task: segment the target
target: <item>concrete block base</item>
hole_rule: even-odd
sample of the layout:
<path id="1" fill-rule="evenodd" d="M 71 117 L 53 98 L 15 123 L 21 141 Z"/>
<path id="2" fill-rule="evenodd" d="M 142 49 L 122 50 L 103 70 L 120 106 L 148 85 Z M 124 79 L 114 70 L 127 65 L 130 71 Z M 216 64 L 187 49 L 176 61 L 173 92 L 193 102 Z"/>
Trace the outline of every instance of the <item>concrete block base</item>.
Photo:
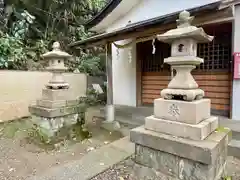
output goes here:
<path id="1" fill-rule="evenodd" d="M 135 143 L 135 162 L 141 167 L 145 167 L 145 170 L 152 169 L 156 172 L 160 172 L 162 174 L 168 179 L 185 180 L 189 179 L 200 180 L 215 180 L 220 179 L 221 176 L 225 167 L 227 154 L 227 146 L 229 141 L 228 136 L 230 129 L 223 132 L 214 132 L 204 140 L 195 140 L 187 139 L 165 134 L 159 133 L 152 131 L 146 130 L 143 126 L 132 130 L 130 133 L 130 137 L 131 141 Z M 152 177 L 147 177 L 150 179 Z"/>
<path id="2" fill-rule="evenodd" d="M 43 89 L 42 92 L 42 99 L 45 100 L 55 101 L 58 100 L 66 100 L 71 99 L 70 97 L 71 91 L 70 93 L 69 89 L 60 89 L 54 90 L 56 89 Z"/>
<path id="3" fill-rule="evenodd" d="M 175 100 L 166 100 L 162 98 L 160 98 L 154 100 L 154 116 L 157 118 L 186 123 L 191 124 L 197 124 L 205 119 L 210 118 L 210 115 L 211 103 L 210 99 L 206 99 L 196 100 L 191 102 Z"/>
<path id="4" fill-rule="evenodd" d="M 221 155 L 217 158 L 215 163 L 210 165 L 204 164 L 174 155 L 161 151 L 156 150 L 151 148 L 140 145 L 136 145 L 135 149 L 135 162 L 136 164 L 134 170 L 134 175 L 140 179 L 143 179 L 144 176 L 150 179 L 173 180 L 220 180 L 224 170 L 226 162 L 227 154 L 222 150 Z"/>
<path id="5" fill-rule="evenodd" d="M 76 100 L 60 100 L 54 101 L 48 100 L 44 100 L 40 99 L 42 100 L 37 100 L 37 101 L 36 105 L 38 106 L 52 109 L 53 108 L 59 108 L 67 106 L 73 106 L 78 104 L 78 101 Z"/>
<path id="6" fill-rule="evenodd" d="M 43 107 L 36 105 L 33 105 L 29 106 L 29 112 L 32 114 L 37 116 L 49 118 L 60 117 L 68 115 L 75 114 L 81 111 L 82 108 L 84 108 L 83 105 L 66 106 L 57 108 L 49 108 Z"/>
<path id="7" fill-rule="evenodd" d="M 77 123 L 78 118 L 78 114 L 70 114 L 72 115 L 68 115 L 61 117 L 48 118 L 44 117 L 36 116 L 32 116 L 32 120 L 34 124 L 36 124 L 46 136 L 50 138 L 56 136 L 56 132 L 58 132 L 61 128 L 65 127 L 69 127 Z"/>
<path id="8" fill-rule="evenodd" d="M 218 118 L 216 117 L 212 117 L 205 120 L 196 125 L 188 124 L 175 121 L 171 121 L 162 119 L 154 118 L 154 116 L 150 116 L 145 119 L 145 129 L 150 130 L 161 133 L 169 134 L 175 136 L 196 140 L 202 140 L 209 136 L 218 126 Z"/>

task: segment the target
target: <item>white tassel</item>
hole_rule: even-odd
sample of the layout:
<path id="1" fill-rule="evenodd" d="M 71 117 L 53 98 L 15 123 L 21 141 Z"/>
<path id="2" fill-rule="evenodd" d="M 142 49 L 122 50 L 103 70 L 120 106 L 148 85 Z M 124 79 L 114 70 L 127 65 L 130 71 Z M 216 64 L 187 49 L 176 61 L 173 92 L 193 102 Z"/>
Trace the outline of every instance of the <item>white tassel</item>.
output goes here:
<path id="1" fill-rule="evenodd" d="M 152 49 L 152 54 L 155 54 L 156 50 L 155 43 L 155 39 L 153 39 L 152 43 L 153 51 Z"/>
<path id="2" fill-rule="evenodd" d="M 119 60 L 119 56 L 120 52 L 119 54 L 119 48 L 117 48 L 117 60 Z"/>
<path id="3" fill-rule="evenodd" d="M 132 61 L 132 48 L 130 46 L 128 54 L 129 59 L 129 63 L 133 62 Z"/>

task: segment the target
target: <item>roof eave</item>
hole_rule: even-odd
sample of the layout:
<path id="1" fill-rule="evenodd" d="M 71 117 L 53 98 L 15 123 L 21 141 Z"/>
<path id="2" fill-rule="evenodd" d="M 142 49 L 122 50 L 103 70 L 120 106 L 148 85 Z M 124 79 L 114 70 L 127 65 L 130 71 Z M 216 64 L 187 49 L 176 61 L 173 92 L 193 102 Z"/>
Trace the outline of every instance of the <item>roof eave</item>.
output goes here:
<path id="1" fill-rule="evenodd" d="M 145 21 L 144 21 L 141 23 L 136 23 L 136 25 L 132 26 L 128 26 L 124 28 L 113 32 L 102 34 L 95 36 L 89 38 L 81 41 L 79 41 L 69 44 L 69 47 L 80 46 L 85 46 L 88 44 L 99 44 L 102 42 L 107 42 L 106 38 L 110 38 L 116 36 L 117 34 L 121 34 L 129 32 L 132 32 L 139 28 L 153 26 L 151 25 L 160 24 L 168 24 L 173 22 L 177 19 L 179 12 L 180 11 L 162 16 Z M 188 11 L 192 14 L 195 15 L 201 12 L 201 13 L 206 12 L 210 12 L 214 10 L 219 10 L 219 8 L 222 3 L 221 1 L 217 1 L 217 2 L 193 8 L 186 10 Z"/>
<path id="2" fill-rule="evenodd" d="M 95 16 L 90 20 L 85 23 L 85 27 L 88 29 L 93 29 L 93 27 L 100 23 L 103 19 L 111 13 L 122 1 L 123 0 L 111 0 L 111 1 L 107 3 L 105 7 Z"/>

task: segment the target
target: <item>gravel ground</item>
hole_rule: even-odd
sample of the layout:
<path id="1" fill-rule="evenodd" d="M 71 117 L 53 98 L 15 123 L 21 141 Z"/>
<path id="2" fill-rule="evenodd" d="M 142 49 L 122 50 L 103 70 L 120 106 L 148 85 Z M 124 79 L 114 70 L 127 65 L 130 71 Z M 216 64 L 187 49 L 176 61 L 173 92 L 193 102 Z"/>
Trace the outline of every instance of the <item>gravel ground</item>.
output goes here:
<path id="1" fill-rule="evenodd" d="M 133 176 L 133 170 L 134 166 L 133 157 L 131 157 L 115 165 L 111 168 L 91 179 L 92 180 L 140 180 Z M 236 158 L 232 157 L 228 157 L 226 171 L 227 176 L 233 177 L 232 178 L 231 180 L 240 180 L 240 160 Z M 162 180 L 160 179 L 153 179 L 156 180 Z"/>
<path id="2" fill-rule="evenodd" d="M 132 173 L 133 167 L 134 167 L 134 163 L 132 159 L 132 157 L 129 158 L 115 165 L 111 168 L 110 168 L 104 172 L 91 179 L 92 180 L 137 180 Z"/>
<path id="3" fill-rule="evenodd" d="M 45 150 L 33 144 L 31 144 L 22 137 L 23 129 L 24 127 L 18 124 L 17 126 L 13 125 L 6 127 L 8 129 L 5 131 L 11 134 L 6 136 L 6 132 L 0 135 L 0 180 L 24 180 L 28 177 L 32 175 L 36 175 L 41 174 L 48 169 L 55 166 L 73 161 L 82 157 L 87 153 L 92 150 L 100 147 L 108 143 L 110 143 L 122 137 L 119 133 L 108 133 L 110 132 L 99 128 L 94 128 L 88 129 L 92 132 L 93 136 L 91 139 L 80 142 L 65 142 L 61 144 L 54 150 Z M 21 130 L 16 133 L 16 127 Z M 10 132 L 15 132 L 13 134 Z M 12 135 L 15 134 L 13 137 Z"/>

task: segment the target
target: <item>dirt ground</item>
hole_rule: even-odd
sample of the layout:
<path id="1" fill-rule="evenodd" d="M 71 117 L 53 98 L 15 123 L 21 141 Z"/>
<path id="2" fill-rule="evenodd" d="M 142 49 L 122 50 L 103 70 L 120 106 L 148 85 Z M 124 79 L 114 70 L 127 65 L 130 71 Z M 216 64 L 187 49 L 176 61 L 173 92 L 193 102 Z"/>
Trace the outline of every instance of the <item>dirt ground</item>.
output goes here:
<path id="1" fill-rule="evenodd" d="M 80 159 L 85 154 L 90 151 L 112 142 L 122 137 L 118 132 L 112 133 L 108 131 L 95 127 L 89 127 L 89 131 L 92 132 L 92 138 L 81 142 L 70 141 L 66 141 L 56 146 L 56 149 L 52 150 L 47 150 L 34 144 L 29 143 L 26 139 L 26 135 L 28 130 L 25 122 L 17 122 L 11 123 L 7 125 L 0 125 L 0 180 L 23 180 L 32 175 L 40 174 L 46 170 L 51 167 L 57 166 L 61 164 L 69 162 L 76 159 Z"/>

